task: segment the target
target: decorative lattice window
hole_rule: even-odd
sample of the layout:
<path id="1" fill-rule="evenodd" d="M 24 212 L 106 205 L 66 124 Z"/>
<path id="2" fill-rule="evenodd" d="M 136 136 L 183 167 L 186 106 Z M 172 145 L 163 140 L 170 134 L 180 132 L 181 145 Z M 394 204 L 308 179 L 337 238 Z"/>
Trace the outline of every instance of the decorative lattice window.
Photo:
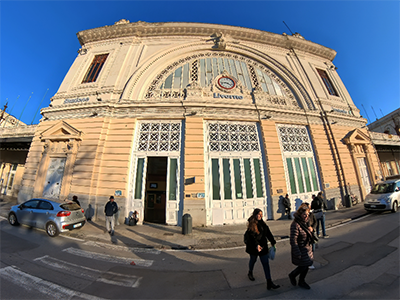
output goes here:
<path id="1" fill-rule="evenodd" d="M 233 152 L 239 152 L 260 151 L 259 143 L 256 125 L 254 124 L 242 124 L 220 123 L 210 123 L 208 127 L 209 135 L 209 139 L 210 151 Z"/>
<path id="2" fill-rule="evenodd" d="M 282 148 L 284 152 L 312 152 L 312 149 L 307 129 L 305 126 L 293 126 L 280 125 L 278 128 Z"/>
<path id="3" fill-rule="evenodd" d="M 288 189 L 292 195 L 297 194 L 301 194 L 315 192 L 320 189 L 317 170 L 313 151 L 308 131 L 306 126 L 286 125 L 277 125 L 286 171 L 286 178 Z"/>
<path id="4" fill-rule="evenodd" d="M 179 151 L 180 146 L 181 123 L 174 123 L 160 122 L 158 123 L 148 122 L 140 124 L 139 134 L 139 138 L 137 146 L 137 151 L 158 151 L 162 152 L 175 151 Z"/>

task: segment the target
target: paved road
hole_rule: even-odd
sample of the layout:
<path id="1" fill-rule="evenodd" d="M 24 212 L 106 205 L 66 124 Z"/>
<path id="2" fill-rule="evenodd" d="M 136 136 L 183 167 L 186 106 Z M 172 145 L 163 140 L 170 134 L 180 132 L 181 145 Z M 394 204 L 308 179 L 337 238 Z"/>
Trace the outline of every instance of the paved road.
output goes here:
<path id="1" fill-rule="evenodd" d="M 279 240 L 276 260 L 271 262 L 272 274 L 275 282 L 282 286 L 277 291 L 267 291 L 260 263 L 256 265 L 255 273 L 256 281 L 252 282 L 246 278 L 248 258 L 242 247 L 228 249 L 187 251 L 168 249 L 141 248 L 101 241 L 77 239 L 70 236 L 63 236 L 53 239 L 48 237 L 44 231 L 30 229 L 24 226 L 12 227 L 3 218 L 0 223 L 1 237 L 1 263 L 0 267 L 1 291 L 1 299 L 107 299 L 237 299 L 253 299 L 260 298 L 283 299 L 399 299 L 399 214 L 384 213 L 367 215 L 352 222 L 327 229 L 331 239 L 321 240 L 316 251 L 315 270 L 310 271 L 307 279 L 313 289 L 307 291 L 290 285 L 287 275 L 293 267 L 290 261 L 290 247 L 286 239 Z"/>

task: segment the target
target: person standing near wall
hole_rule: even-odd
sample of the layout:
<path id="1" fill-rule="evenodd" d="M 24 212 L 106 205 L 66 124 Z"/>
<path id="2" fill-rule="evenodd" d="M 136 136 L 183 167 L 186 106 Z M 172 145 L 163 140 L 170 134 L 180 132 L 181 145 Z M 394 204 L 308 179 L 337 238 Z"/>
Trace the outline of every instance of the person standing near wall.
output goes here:
<path id="1" fill-rule="evenodd" d="M 291 204 L 288 194 L 286 194 L 284 199 L 283 197 L 283 204 L 285 208 L 285 212 L 287 215 L 289 220 L 290 218 L 291 220 Z"/>
<path id="2" fill-rule="evenodd" d="M 106 230 L 112 235 L 114 235 L 114 228 L 115 224 L 114 213 L 115 215 L 118 211 L 118 207 L 116 203 L 115 201 L 114 203 L 114 197 L 112 196 L 110 196 L 109 200 L 106 204 L 105 207 L 104 212 L 106 216 Z"/>
<path id="3" fill-rule="evenodd" d="M 75 194 L 72 199 L 72 201 L 79 205 L 80 207 L 80 201 L 79 203 L 78 198 Z"/>
<path id="4" fill-rule="evenodd" d="M 324 210 L 327 210 L 327 206 L 322 198 L 322 192 L 319 192 L 316 198 L 314 194 L 313 196 L 313 200 L 311 204 L 311 208 L 317 220 L 317 226 L 316 230 L 318 238 L 320 236 L 319 233 L 320 223 L 322 230 L 322 234 L 324 238 L 328 238 L 330 236 L 326 234 L 325 225 L 325 215 Z"/>

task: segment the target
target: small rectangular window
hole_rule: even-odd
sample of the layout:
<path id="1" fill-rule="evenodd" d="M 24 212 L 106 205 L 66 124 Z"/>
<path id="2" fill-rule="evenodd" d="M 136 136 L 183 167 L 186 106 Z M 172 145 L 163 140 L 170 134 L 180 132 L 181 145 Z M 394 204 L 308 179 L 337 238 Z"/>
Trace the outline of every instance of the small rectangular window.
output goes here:
<path id="1" fill-rule="evenodd" d="M 292 194 L 296 194 L 297 192 L 297 190 L 295 182 L 294 172 L 292 163 L 292 159 L 290 158 L 286 158 L 288 170 L 290 183 L 291 188 L 291 192 Z"/>
<path id="2" fill-rule="evenodd" d="M 230 169 L 230 163 L 229 159 L 223 159 L 223 171 L 224 189 L 224 199 L 227 199 L 231 200 L 232 198 L 231 182 Z"/>
<path id="3" fill-rule="evenodd" d="M 262 182 L 260 166 L 260 160 L 258 159 L 254 159 L 253 161 L 254 165 L 254 169 L 256 182 L 257 196 L 259 198 L 264 196 L 263 193 Z"/>
<path id="4" fill-rule="evenodd" d="M 240 163 L 239 159 L 235 159 L 233 160 L 234 168 L 235 186 L 236 194 L 236 199 L 243 199 L 242 185 L 241 172 Z"/>
<path id="5" fill-rule="evenodd" d="M 144 168 L 144 158 L 140 158 L 138 159 L 136 176 L 135 191 L 135 199 L 141 199 L 142 191 L 143 170 Z"/>
<path id="6" fill-rule="evenodd" d="M 220 193 L 220 187 L 219 168 L 219 164 L 218 159 L 212 159 L 212 182 L 213 196 L 213 200 L 221 200 Z"/>
<path id="7" fill-rule="evenodd" d="M 108 54 L 104 54 L 100 55 L 96 55 L 93 60 L 82 82 L 83 83 L 95 82 L 104 64 L 106 59 L 108 56 Z"/>
<path id="8" fill-rule="evenodd" d="M 176 197 L 177 191 L 176 193 L 177 187 L 177 159 L 170 159 L 170 164 L 169 189 L 169 200 L 177 200 Z"/>
<path id="9" fill-rule="evenodd" d="M 244 167 L 245 175 L 246 189 L 246 193 L 247 199 L 253 198 L 253 192 L 252 179 L 251 172 L 250 159 L 244 159 Z"/>
<path id="10" fill-rule="evenodd" d="M 317 69 L 318 72 L 328 91 L 330 95 L 337 96 L 339 96 L 338 95 L 334 87 L 327 74 L 324 70 Z"/>

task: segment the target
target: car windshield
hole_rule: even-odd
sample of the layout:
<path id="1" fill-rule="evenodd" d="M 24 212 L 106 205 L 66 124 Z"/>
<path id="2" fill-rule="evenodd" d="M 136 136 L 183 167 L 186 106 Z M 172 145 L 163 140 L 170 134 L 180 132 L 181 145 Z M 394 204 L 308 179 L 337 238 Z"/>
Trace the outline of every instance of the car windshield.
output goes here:
<path id="1" fill-rule="evenodd" d="M 379 183 L 375 185 L 371 191 L 372 194 L 376 194 L 393 193 L 394 191 L 395 183 L 393 182 L 391 183 Z"/>
<path id="2" fill-rule="evenodd" d="M 62 204 L 61 203 L 60 207 L 65 210 L 71 211 L 75 210 L 79 210 L 82 208 L 79 205 L 73 202 L 70 203 Z"/>

